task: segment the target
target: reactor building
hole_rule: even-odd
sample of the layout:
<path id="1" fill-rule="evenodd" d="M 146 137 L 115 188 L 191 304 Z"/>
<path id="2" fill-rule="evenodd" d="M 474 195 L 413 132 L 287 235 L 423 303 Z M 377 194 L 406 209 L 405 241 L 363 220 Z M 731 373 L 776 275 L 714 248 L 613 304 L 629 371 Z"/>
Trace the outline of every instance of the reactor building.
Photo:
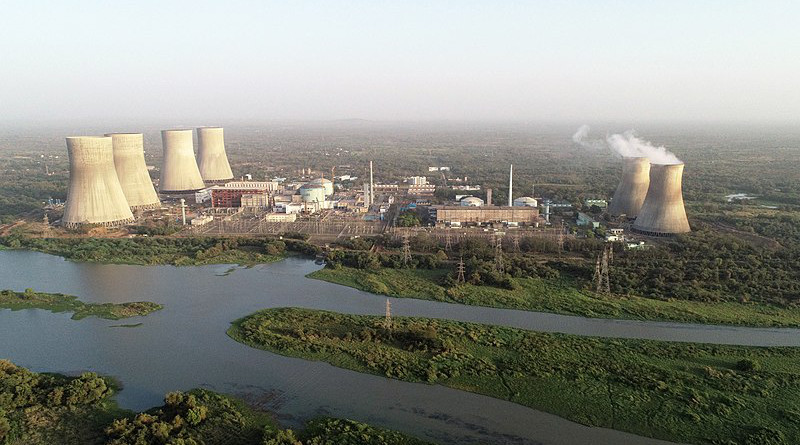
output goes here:
<path id="1" fill-rule="evenodd" d="M 92 137 L 66 137 L 70 171 L 70 177 L 64 213 L 62 220 L 64 227 L 75 228 L 85 225 L 99 225 L 107 227 L 115 227 L 132 223 L 134 218 L 118 178 L 114 160 L 112 138 L 96 136 Z"/>
<path id="2" fill-rule="evenodd" d="M 645 235 L 656 236 L 668 236 L 676 234 L 690 232 L 690 228 L 684 206 L 682 194 L 682 178 L 684 167 L 683 163 L 675 164 L 651 164 L 649 176 L 649 187 L 644 201 L 632 227 L 634 231 Z"/>
<path id="3" fill-rule="evenodd" d="M 116 172 L 127 202 L 131 210 L 140 210 L 156 208 L 160 207 L 160 202 L 148 172 L 144 156 L 143 137 L 142 133 L 112 133 L 104 135 L 111 138 L 113 149 L 113 159 Z"/>
<path id="4" fill-rule="evenodd" d="M 647 194 L 650 183 L 650 163 L 647 157 L 625 157 L 623 167 L 623 176 L 614 194 L 608 209 L 609 214 L 613 216 L 618 216 L 625 215 L 629 218 L 633 219 L 637 217 L 644 202 Z"/>
<path id="5" fill-rule="evenodd" d="M 198 161 L 199 169 L 202 179 L 207 183 L 225 182 L 233 179 L 233 174 L 225 150 L 224 141 L 223 128 L 219 127 L 201 127 L 197 128 L 198 148 Z"/>
<path id="6" fill-rule="evenodd" d="M 199 170 L 194 154 L 192 130 L 162 130 L 163 160 L 159 185 L 159 191 L 163 194 L 177 194 L 190 193 L 204 188 L 205 184 Z"/>

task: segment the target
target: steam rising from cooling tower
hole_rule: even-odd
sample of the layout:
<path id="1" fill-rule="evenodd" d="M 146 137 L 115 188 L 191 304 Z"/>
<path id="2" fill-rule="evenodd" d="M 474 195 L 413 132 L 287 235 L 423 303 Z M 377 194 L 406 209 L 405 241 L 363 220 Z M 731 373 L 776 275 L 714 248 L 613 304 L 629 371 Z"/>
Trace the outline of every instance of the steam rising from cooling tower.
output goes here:
<path id="1" fill-rule="evenodd" d="M 199 170 L 203 180 L 207 182 L 214 182 L 227 181 L 233 179 L 233 174 L 226 153 L 224 143 L 223 128 L 217 127 L 203 127 L 197 128 L 198 146 L 198 160 Z"/>
<path id="2" fill-rule="evenodd" d="M 128 204 L 132 210 L 156 208 L 160 206 L 159 198 L 154 188 L 146 166 L 143 147 L 143 135 L 139 133 L 113 133 L 104 135 L 111 138 L 113 149 L 113 160 L 119 181 Z"/>
<path id="3" fill-rule="evenodd" d="M 63 218 L 64 227 L 74 228 L 87 224 L 96 224 L 108 227 L 115 227 L 133 222 L 133 215 L 124 194 L 115 169 L 111 137 L 66 137 L 70 168 L 70 178 L 66 203 Z"/>
<path id="4" fill-rule="evenodd" d="M 689 232 L 690 228 L 685 211 L 682 193 L 682 176 L 684 167 L 684 163 L 662 165 L 652 164 L 650 168 L 650 183 L 646 197 L 639 213 L 633 225 L 635 231 L 649 235 L 662 236 Z"/>
<path id="5" fill-rule="evenodd" d="M 205 187 L 204 183 L 196 162 L 193 147 L 192 130 L 162 130 L 162 140 L 164 156 L 159 187 L 160 193 L 176 193 L 196 191 Z"/>
<path id="6" fill-rule="evenodd" d="M 648 159 L 644 157 L 624 157 L 623 173 L 623 177 L 616 190 L 608 209 L 609 213 L 614 216 L 625 215 L 630 218 L 635 218 L 639 213 L 646 196 L 650 182 L 650 163 Z"/>
<path id="7" fill-rule="evenodd" d="M 662 146 L 658 147 L 649 142 L 638 137 L 633 130 L 629 130 L 623 133 L 608 135 L 604 142 L 600 140 L 591 140 L 587 138 L 591 127 L 583 124 L 572 137 L 573 141 L 585 148 L 596 150 L 606 147 L 610 148 L 613 152 L 623 157 L 646 157 L 654 164 L 677 164 L 681 163 L 677 156 Z"/>

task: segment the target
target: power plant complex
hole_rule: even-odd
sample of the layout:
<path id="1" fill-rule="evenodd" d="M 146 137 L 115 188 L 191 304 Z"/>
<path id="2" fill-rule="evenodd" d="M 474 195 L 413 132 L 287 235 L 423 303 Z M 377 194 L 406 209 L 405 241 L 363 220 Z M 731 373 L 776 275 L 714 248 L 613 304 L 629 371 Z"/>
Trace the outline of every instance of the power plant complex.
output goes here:
<path id="1" fill-rule="evenodd" d="M 425 176 L 410 176 L 403 183 L 375 184 L 372 161 L 362 186 L 337 194 L 334 179 L 351 183 L 356 177 L 350 174 L 334 177 L 335 166 L 329 176 L 311 176 L 311 169 L 302 168 L 301 181 L 288 181 L 284 178 L 253 182 L 251 174 L 235 182 L 225 148 L 223 127 L 198 127 L 196 158 L 192 129 L 161 130 L 163 154 L 157 193 L 146 164 L 143 133 L 109 133 L 102 137 L 68 137 L 67 142 L 70 164 L 70 182 L 62 223 L 68 228 L 92 225 L 115 227 L 132 223 L 136 213 L 161 207 L 160 194 L 162 198 L 181 201 L 181 214 L 185 215 L 187 202 L 200 205 L 193 225 L 205 224 L 220 216 L 227 220 L 240 213 L 264 222 L 293 223 L 300 217 L 314 225 L 311 215 L 321 214 L 324 221 L 333 212 L 332 220 L 370 222 L 381 222 L 388 216 L 396 217 L 399 211 L 424 207 L 427 221 L 437 227 L 481 227 L 536 228 L 550 225 L 551 210 L 571 209 L 571 204 L 543 200 L 543 216 L 539 212 L 539 201 L 533 196 L 514 196 L 513 165 L 509 168 L 507 205 L 492 205 L 492 189 L 486 189 L 486 199 L 469 194 L 456 195 L 455 199 L 439 199 L 438 204 L 432 202 L 437 186 L 429 182 Z M 625 218 L 633 231 L 648 236 L 669 236 L 690 231 L 682 196 L 683 163 L 658 164 L 643 156 L 623 158 L 622 177 L 609 204 L 603 199 L 586 199 L 584 208 L 604 209 L 613 217 Z M 575 225 L 596 228 L 601 224 L 579 210 Z M 453 190 L 480 190 L 480 185 L 468 185 L 465 178 Z M 428 171 L 449 172 L 451 168 L 436 166 Z M 403 202 L 394 203 L 402 195 Z"/>

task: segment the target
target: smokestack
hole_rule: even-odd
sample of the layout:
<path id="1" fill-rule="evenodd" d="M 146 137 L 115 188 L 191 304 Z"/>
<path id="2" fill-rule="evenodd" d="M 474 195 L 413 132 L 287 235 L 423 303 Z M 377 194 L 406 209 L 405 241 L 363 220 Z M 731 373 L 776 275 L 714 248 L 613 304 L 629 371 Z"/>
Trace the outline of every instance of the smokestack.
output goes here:
<path id="1" fill-rule="evenodd" d="M 180 200 L 182 219 L 182 225 L 186 226 L 186 210 L 185 199 L 181 198 Z"/>
<path id="2" fill-rule="evenodd" d="M 198 162 L 200 174 L 205 182 L 221 182 L 233 179 L 232 171 L 225 150 L 224 141 L 223 128 L 219 127 L 203 127 L 197 128 L 198 148 Z"/>
<path id="3" fill-rule="evenodd" d="M 487 206 L 491 206 L 492 204 L 492 189 L 490 188 L 488 188 L 486 194 L 486 204 Z"/>
<path id="4" fill-rule="evenodd" d="M 684 166 L 683 162 L 676 164 L 650 164 L 650 179 L 648 191 L 639 213 L 633 225 L 633 230 L 646 235 L 659 236 L 667 236 L 680 233 L 685 233 L 690 231 L 682 196 L 682 177 Z"/>
<path id="5" fill-rule="evenodd" d="M 111 133 L 104 136 L 111 137 L 113 149 L 113 157 L 115 169 L 125 197 L 131 210 L 140 210 L 156 208 L 160 207 L 160 202 L 147 169 L 143 147 L 143 135 L 139 133 Z"/>
<path id="6" fill-rule="evenodd" d="M 513 206 L 513 164 L 510 165 L 509 182 L 508 204 L 509 208 Z"/>
<path id="7" fill-rule="evenodd" d="M 96 224 L 108 227 L 116 227 L 133 222 L 133 215 L 126 200 L 115 169 L 111 137 L 66 137 L 70 168 L 70 178 L 63 219 L 64 227 L 75 228 L 87 224 Z"/>
<path id="8" fill-rule="evenodd" d="M 622 179 L 615 192 L 608 210 L 611 215 L 616 216 L 624 215 L 632 219 L 637 217 L 647 194 L 648 187 L 650 183 L 650 161 L 645 157 L 624 157 L 623 174 Z"/>
<path id="9" fill-rule="evenodd" d="M 369 205 L 371 206 L 374 202 L 374 190 L 373 169 L 373 161 L 369 161 L 370 173 L 370 193 Z"/>
<path id="10" fill-rule="evenodd" d="M 159 188 L 161 193 L 171 193 L 192 192 L 204 188 L 205 186 L 196 162 L 193 147 L 192 130 L 162 130 L 162 141 L 164 153 L 164 157 Z"/>

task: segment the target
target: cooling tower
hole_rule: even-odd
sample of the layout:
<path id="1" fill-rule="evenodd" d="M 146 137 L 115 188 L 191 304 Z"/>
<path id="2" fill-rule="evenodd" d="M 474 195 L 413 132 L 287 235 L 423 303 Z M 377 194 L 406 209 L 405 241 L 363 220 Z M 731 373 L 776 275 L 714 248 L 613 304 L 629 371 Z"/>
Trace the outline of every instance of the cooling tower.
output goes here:
<path id="1" fill-rule="evenodd" d="M 118 178 L 129 206 L 132 210 L 156 208 L 160 207 L 160 202 L 146 167 L 143 146 L 143 135 L 139 133 L 114 133 L 104 135 L 111 138 L 113 147 L 113 159 Z"/>
<path id="2" fill-rule="evenodd" d="M 193 144 L 192 130 L 162 130 L 162 140 L 164 155 L 159 187 L 160 193 L 183 193 L 195 191 L 204 188 L 205 186 L 195 159 Z"/>
<path id="3" fill-rule="evenodd" d="M 652 164 L 650 168 L 650 184 L 646 197 L 639 213 L 633 225 L 633 230 L 647 235 L 662 236 L 689 232 L 690 230 L 682 196 L 682 177 L 684 166 L 683 162 L 678 164 Z"/>
<path id="4" fill-rule="evenodd" d="M 638 215 L 647 194 L 648 187 L 650 182 L 650 163 L 647 157 L 625 157 L 623 167 L 623 177 L 616 190 L 608 210 L 611 215 L 616 216 L 625 215 L 630 218 L 634 218 Z"/>
<path id="5" fill-rule="evenodd" d="M 198 146 L 198 163 L 200 172 L 204 181 L 209 182 L 219 182 L 231 180 L 233 176 L 226 153 L 224 143 L 223 128 L 217 127 L 203 127 L 197 128 Z"/>
<path id="6" fill-rule="evenodd" d="M 70 178 L 66 203 L 62 221 L 65 227 L 72 228 L 88 224 L 95 224 L 111 227 L 121 226 L 133 222 L 133 215 L 126 200 L 115 169 L 111 137 L 66 137 L 70 168 Z"/>

